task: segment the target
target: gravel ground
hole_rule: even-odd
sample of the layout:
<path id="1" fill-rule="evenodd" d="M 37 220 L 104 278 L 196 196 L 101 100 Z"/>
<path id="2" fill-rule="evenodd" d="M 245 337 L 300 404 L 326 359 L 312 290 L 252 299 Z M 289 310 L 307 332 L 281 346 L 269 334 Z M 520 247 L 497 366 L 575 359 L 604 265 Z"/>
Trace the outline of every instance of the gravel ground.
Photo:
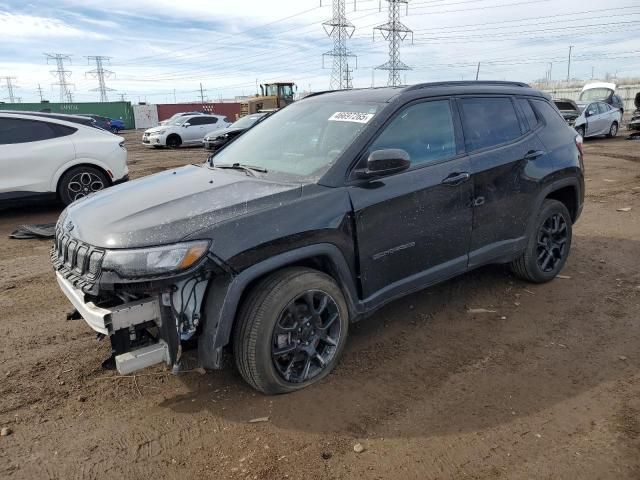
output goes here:
<path id="1" fill-rule="evenodd" d="M 53 222 L 61 209 L 54 205 L 0 211 L 0 425 L 9 435 L 0 437 L 0 478 L 33 479 L 171 478 L 304 479 L 396 478 L 411 479 L 506 478 L 513 479 L 640 478 L 640 144 L 619 139 L 597 139 L 586 143 L 587 195 L 583 216 L 575 227 L 572 253 L 562 277 L 546 285 L 530 285 L 513 278 L 504 267 L 490 266 L 392 303 L 366 321 L 354 326 L 341 364 L 325 381 L 304 391 L 279 397 L 262 397 L 244 384 L 232 366 L 217 372 L 173 376 L 160 367 L 122 378 L 99 367 L 110 351 L 107 342 L 99 343 L 83 321 L 65 322 L 70 305 L 59 290 L 48 259 L 49 241 L 12 241 L 6 237 L 17 224 Z M 132 178 L 206 159 L 202 149 L 148 150 L 140 146 L 140 132 L 126 133 Z M 470 314 L 468 308 L 485 308 L 498 313 Z M 265 422 L 248 423 L 257 417 L 269 417 Z M 358 442 L 365 451 L 353 451 Z"/>

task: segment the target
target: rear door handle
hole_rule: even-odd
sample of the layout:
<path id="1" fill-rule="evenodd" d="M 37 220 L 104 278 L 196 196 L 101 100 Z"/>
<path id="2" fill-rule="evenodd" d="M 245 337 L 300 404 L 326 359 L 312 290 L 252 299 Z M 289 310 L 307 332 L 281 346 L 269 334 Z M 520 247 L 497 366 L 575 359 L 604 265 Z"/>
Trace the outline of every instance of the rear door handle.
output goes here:
<path id="1" fill-rule="evenodd" d="M 453 173 L 444 179 L 441 183 L 445 185 L 456 186 L 462 184 L 470 179 L 470 174 L 467 172 L 463 172 L 459 173 Z"/>
<path id="2" fill-rule="evenodd" d="M 533 160 L 546 154 L 547 153 L 541 150 L 537 150 L 539 151 L 529 151 L 524 157 L 525 160 Z"/>

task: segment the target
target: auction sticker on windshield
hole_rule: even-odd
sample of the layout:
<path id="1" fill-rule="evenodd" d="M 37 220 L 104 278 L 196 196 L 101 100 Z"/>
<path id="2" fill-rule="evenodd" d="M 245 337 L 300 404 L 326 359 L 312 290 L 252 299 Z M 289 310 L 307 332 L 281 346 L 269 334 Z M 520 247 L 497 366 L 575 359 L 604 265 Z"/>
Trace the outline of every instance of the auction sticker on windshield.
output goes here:
<path id="1" fill-rule="evenodd" d="M 370 119 L 374 117 L 374 114 L 369 113 L 355 112 L 336 112 L 327 120 L 332 121 L 351 122 L 362 123 L 369 123 Z"/>

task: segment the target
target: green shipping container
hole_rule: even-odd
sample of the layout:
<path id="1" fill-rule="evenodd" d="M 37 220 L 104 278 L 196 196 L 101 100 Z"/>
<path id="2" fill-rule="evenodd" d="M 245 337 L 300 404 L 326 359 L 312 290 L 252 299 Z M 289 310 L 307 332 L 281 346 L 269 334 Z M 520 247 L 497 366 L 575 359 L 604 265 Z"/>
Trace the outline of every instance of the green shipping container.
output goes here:
<path id="1" fill-rule="evenodd" d="M 127 129 L 133 129 L 135 124 L 133 110 L 130 102 L 107 102 L 103 103 L 4 103 L 0 103 L 0 110 L 9 110 L 30 111 L 73 114 L 93 114 L 116 119 L 120 119 L 124 122 Z"/>

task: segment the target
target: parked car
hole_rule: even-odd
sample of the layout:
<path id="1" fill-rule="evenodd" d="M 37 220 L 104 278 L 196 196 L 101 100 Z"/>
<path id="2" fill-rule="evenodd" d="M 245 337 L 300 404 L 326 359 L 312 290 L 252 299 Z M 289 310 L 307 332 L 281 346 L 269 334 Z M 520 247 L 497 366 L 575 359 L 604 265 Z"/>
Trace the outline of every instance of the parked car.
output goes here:
<path id="1" fill-rule="evenodd" d="M 56 119 L 75 123 L 94 128 L 101 128 L 96 125 L 96 121 L 92 118 L 86 116 L 54 113 L 12 110 L 0 110 L 0 113 L 5 113 L 34 116 L 51 119 Z"/>
<path id="2" fill-rule="evenodd" d="M 100 128 L 104 130 L 111 131 L 111 119 L 107 117 L 102 116 L 93 114 L 78 114 L 76 115 L 91 118 L 95 121 L 95 125 Z"/>
<path id="3" fill-rule="evenodd" d="M 576 102 L 570 99 L 560 99 L 558 100 L 554 100 L 554 103 L 560 112 L 563 117 L 571 127 L 574 127 L 576 120 L 580 117 L 582 112 L 576 103 Z"/>
<path id="4" fill-rule="evenodd" d="M 608 104 L 603 102 L 594 102 L 590 103 L 577 103 L 577 105 L 580 115 L 574 122 L 574 127 L 579 134 L 584 138 L 602 135 L 605 135 L 610 138 L 615 137 L 622 122 L 622 114 L 619 109 L 615 108 Z"/>
<path id="5" fill-rule="evenodd" d="M 636 109 L 632 115 L 631 119 L 627 127 L 631 130 L 640 130 L 640 92 L 635 97 L 634 101 Z"/>
<path id="6" fill-rule="evenodd" d="M 321 380 L 336 366 L 347 340 L 350 323 L 364 318 L 388 302 L 486 264 L 509 263 L 517 276 L 532 282 L 549 282 L 562 270 L 571 249 L 572 227 L 582 211 L 584 192 L 582 138 L 568 126 L 548 98 L 524 84 L 504 82 L 446 82 L 405 87 L 334 91 L 311 95 L 275 113 L 220 151 L 211 162 L 173 169 L 91 196 L 68 207 L 58 220 L 53 261 L 60 287 L 93 330 L 110 337 L 116 367 L 123 374 L 163 361 L 180 370 L 180 352 L 196 343 L 201 367 L 221 368 L 225 347 L 231 347 L 239 373 L 253 388 L 268 394 L 292 392 Z M 82 249 L 93 262 L 77 262 L 75 252 Z"/>
<path id="7" fill-rule="evenodd" d="M 203 144 L 205 149 L 214 151 L 218 150 L 238 137 L 252 127 L 266 118 L 270 113 L 257 113 L 255 114 L 251 114 L 241 118 L 223 130 L 217 129 L 209 133 L 204 137 Z"/>
<path id="8" fill-rule="evenodd" d="M 229 124 L 224 116 L 216 115 L 194 115 L 192 116 L 182 116 L 178 117 L 171 122 L 164 125 L 146 130 L 143 135 L 142 142 L 145 145 L 155 147 L 166 147 L 176 148 L 181 146 L 196 145 L 201 145 L 205 135 L 213 130 L 226 128 Z"/>
<path id="9" fill-rule="evenodd" d="M 615 93 L 617 86 L 615 83 L 603 82 L 594 82 L 585 85 L 582 90 L 578 100 L 578 103 L 584 104 L 599 101 L 606 103 L 617 109 L 619 109 L 621 113 L 621 118 L 624 114 L 624 103 L 620 96 L 616 95 Z"/>
<path id="10" fill-rule="evenodd" d="M 124 121 L 120 119 L 111 119 L 111 125 L 110 125 L 112 133 L 118 133 L 126 128 Z"/>
<path id="11" fill-rule="evenodd" d="M 31 198 L 57 198 L 67 205 L 80 198 L 128 179 L 127 154 L 123 138 L 96 128 L 48 117 L 0 112 L 0 200 L 21 200 Z"/>
<path id="12" fill-rule="evenodd" d="M 159 122 L 159 126 L 165 125 L 172 122 L 180 117 L 187 116 L 201 115 L 205 115 L 205 113 L 201 112 L 193 111 L 195 112 L 180 112 L 173 115 L 169 118 L 165 120 Z"/>

